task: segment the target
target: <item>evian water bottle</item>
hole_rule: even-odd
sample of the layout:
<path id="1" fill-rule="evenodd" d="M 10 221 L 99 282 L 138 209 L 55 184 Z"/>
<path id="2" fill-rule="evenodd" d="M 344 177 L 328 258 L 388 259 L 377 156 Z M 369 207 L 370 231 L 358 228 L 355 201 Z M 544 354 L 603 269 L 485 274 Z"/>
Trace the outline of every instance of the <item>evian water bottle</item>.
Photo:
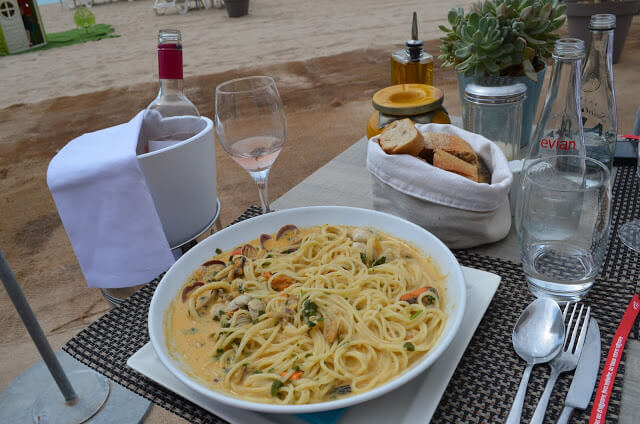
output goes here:
<path id="1" fill-rule="evenodd" d="M 567 38 L 556 41 L 554 48 L 552 74 L 542 113 L 534 131 L 530 144 L 530 150 L 524 165 L 526 167 L 529 160 L 559 155 L 572 155 L 585 156 L 585 150 L 581 112 L 580 94 L 581 90 L 581 68 L 585 53 L 583 41 L 579 39 Z"/>
<path id="2" fill-rule="evenodd" d="M 616 24 L 616 16 L 611 14 L 600 14 L 591 16 L 589 28 L 590 34 L 586 59 L 582 73 L 582 83 L 581 104 L 586 152 L 589 157 L 601 161 L 611 170 L 613 163 L 617 133 L 617 115 L 613 75 L 612 59 L 614 31 Z"/>
<path id="3" fill-rule="evenodd" d="M 539 159 L 548 159 L 552 167 L 547 172 L 565 176 L 573 175 L 566 183 L 572 190 L 557 190 L 543 193 L 539 192 L 524 193 L 524 178 L 521 178 L 521 186 L 518 195 L 515 219 L 517 232 L 521 234 L 521 224 L 523 213 L 523 205 L 541 205 L 530 213 L 535 216 L 542 217 L 555 212 L 563 218 L 552 223 L 544 219 L 533 219 L 538 225 L 530 227 L 527 231 L 537 238 L 561 240 L 573 234 L 580 220 L 580 209 L 573 207 L 581 201 L 582 191 L 574 189 L 573 184 L 582 184 L 585 170 L 585 149 L 580 108 L 581 70 L 584 53 L 584 42 L 579 39 L 567 38 L 556 41 L 553 53 L 553 65 L 551 77 L 542 113 L 529 144 L 530 149 L 523 166 L 521 177 L 527 172 L 528 167 Z"/>
<path id="4" fill-rule="evenodd" d="M 185 140 L 195 135 L 190 129 L 191 125 L 171 124 L 163 125 L 162 120 L 169 118 L 183 117 L 185 116 L 196 117 L 200 116 L 197 108 L 185 95 L 183 91 L 183 66 L 181 34 L 179 30 L 164 29 L 159 31 L 158 38 L 158 52 L 159 90 L 158 95 L 147 108 L 147 114 L 144 120 L 153 122 L 158 127 L 170 129 L 170 131 L 165 131 L 161 137 L 155 137 L 148 141 L 148 146 L 144 146 L 145 151 L 152 151 L 164 148 Z"/>

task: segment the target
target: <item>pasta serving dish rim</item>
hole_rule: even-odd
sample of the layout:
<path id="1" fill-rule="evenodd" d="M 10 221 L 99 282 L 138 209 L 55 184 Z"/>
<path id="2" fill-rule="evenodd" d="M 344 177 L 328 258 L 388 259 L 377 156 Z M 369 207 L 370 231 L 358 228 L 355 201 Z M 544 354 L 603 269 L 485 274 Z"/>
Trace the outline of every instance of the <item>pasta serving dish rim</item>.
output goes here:
<path id="1" fill-rule="evenodd" d="M 437 237 L 421 227 L 401 218 L 374 210 L 339 206 L 310 206 L 279 211 L 251 218 L 219 231 L 201 242 L 180 258 L 165 274 L 158 285 L 151 301 L 148 318 L 148 328 L 151 343 L 162 363 L 173 375 L 190 388 L 207 397 L 225 404 L 243 409 L 269 413 L 292 414 L 318 412 L 346 407 L 374 399 L 395 389 L 417 377 L 435 362 L 448 347 L 460 327 L 466 306 L 466 288 L 461 267 L 453 254 Z M 165 319 L 168 309 L 189 276 L 204 261 L 213 256 L 216 248 L 228 249 L 257 237 L 262 233 L 272 233 L 285 224 L 294 224 L 301 227 L 325 224 L 367 226 L 409 241 L 433 259 L 443 274 L 447 275 L 447 297 L 446 310 L 448 317 L 446 325 L 435 346 L 421 358 L 398 376 L 368 391 L 337 400 L 299 405 L 270 404 L 240 399 L 206 387 L 183 370 L 183 365 L 168 352 Z"/>

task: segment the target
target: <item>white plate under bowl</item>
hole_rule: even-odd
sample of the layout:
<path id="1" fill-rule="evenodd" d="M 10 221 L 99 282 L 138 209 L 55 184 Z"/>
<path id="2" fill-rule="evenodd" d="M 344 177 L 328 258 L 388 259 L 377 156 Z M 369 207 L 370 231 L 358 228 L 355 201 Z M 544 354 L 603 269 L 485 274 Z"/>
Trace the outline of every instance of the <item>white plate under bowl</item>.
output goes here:
<path id="1" fill-rule="evenodd" d="M 428 231 L 404 219 L 373 210 L 336 206 L 316 206 L 284 210 L 258 216 L 236 224 L 216 233 L 191 249 L 170 268 L 160 282 L 151 301 L 148 320 L 150 340 L 158 356 L 165 367 L 187 386 L 205 396 L 234 407 L 261 412 L 285 414 L 318 412 L 350 406 L 376 398 L 408 382 L 433 364 L 455 337 L 463 317 L 466 304 L 466 290 L 462 270 L 455 257 L 445 245 Z M 378 387 L 364 393 L 337 400 L 303 405 L 279 405 L 242 400 L 208 388 L 184 372 L 180 363 L 169 354 L 164 327 L 165 317 L 171 303 L 177 296 L 182 285 L 203 262 L 214 256 L 216 248 L 226 250 L 259 237 L 263 233 L 274 233 L 285 224 L 293 224 L 301 228 L 324 224 L 365 226 L 374 228 L 405 240 L 422 250 L 424 254 L 430 256 L 443 274 L 447 275 L 446 290 L 446 310 L 448 318 L 445 328 L 433 349 L 401 375 Z"/>

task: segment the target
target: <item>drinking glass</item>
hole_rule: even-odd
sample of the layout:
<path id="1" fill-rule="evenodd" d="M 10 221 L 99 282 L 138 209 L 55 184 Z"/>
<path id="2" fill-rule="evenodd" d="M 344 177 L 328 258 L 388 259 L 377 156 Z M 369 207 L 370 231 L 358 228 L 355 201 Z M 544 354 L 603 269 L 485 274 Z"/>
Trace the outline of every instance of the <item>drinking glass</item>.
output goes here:
<path id="1" fill-rule="evenodd" d="M 516 226 L 520 243 L 521 260 L 530 290 L 538 297 L 550 297 L 559 302 L 579 300 L 586 295 L 592 286 L 603 260 L 608 242 L 610 223 L 611 178 L 608 168 L 599 161 L 585 157 L 568 155 L 548 157 L 532 161 L 523 172 L 522 189 L 516 212 Z"/>
<path id="2" fill-rule="evenodd" d="M 263 213 L 270 212 L 268 197 L 268 176 L 272 165 L 281 151 L 286 138 L 287 126 L 279 93 L 273 78 L 268 76 L 252 76 L 224 82 L 216 87 L 215 112 L 216 130 L 220 144 L 231 157 L 251 175 L 257 185 Z"/>
<path id="3" fill-rule="evenodd" d="M 621 241 L 628 247 L 636 252 L 640 252 L 640 220 L 638 219 L 628 222 L 621 226 L 618 232 L 618 235 Z M 636 145 L 635 147 L 638 160 L 636 171 L 640 179 L 640 146 Z M 636 119 L 636 127 L 640 129 L 640 108 L 638 114 L 639 119 Z M 633 132 L 637 134 L 637 130 Z"/>

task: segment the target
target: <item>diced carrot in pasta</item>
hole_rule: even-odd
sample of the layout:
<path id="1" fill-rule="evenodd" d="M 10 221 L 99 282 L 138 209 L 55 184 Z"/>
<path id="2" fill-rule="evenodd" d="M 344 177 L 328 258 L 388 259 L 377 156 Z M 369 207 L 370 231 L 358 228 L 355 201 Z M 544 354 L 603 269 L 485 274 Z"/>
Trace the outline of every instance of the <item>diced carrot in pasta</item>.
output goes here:
<path id="1" fill-rule="evenodd" d="M 416 289 L 401 296 L 399 300 L 404 301 L 408 301 L 412 299 L 417 299 L 418 296 L 428 290 L 424 287 L 419 287 L 421 288 Z"/>
<path id="2" fill-rule="evenodd" d="M 296 381 L 294 380 L 298 380 L 303 374 L 303 371 L 297 371 L 295 372 L 289 376 L 289 380 Z M 285 371 L 281 373 L 281 378 L 284 379 L 285 379 L 286 375 L 287 375 L 288 371 Z"/>

